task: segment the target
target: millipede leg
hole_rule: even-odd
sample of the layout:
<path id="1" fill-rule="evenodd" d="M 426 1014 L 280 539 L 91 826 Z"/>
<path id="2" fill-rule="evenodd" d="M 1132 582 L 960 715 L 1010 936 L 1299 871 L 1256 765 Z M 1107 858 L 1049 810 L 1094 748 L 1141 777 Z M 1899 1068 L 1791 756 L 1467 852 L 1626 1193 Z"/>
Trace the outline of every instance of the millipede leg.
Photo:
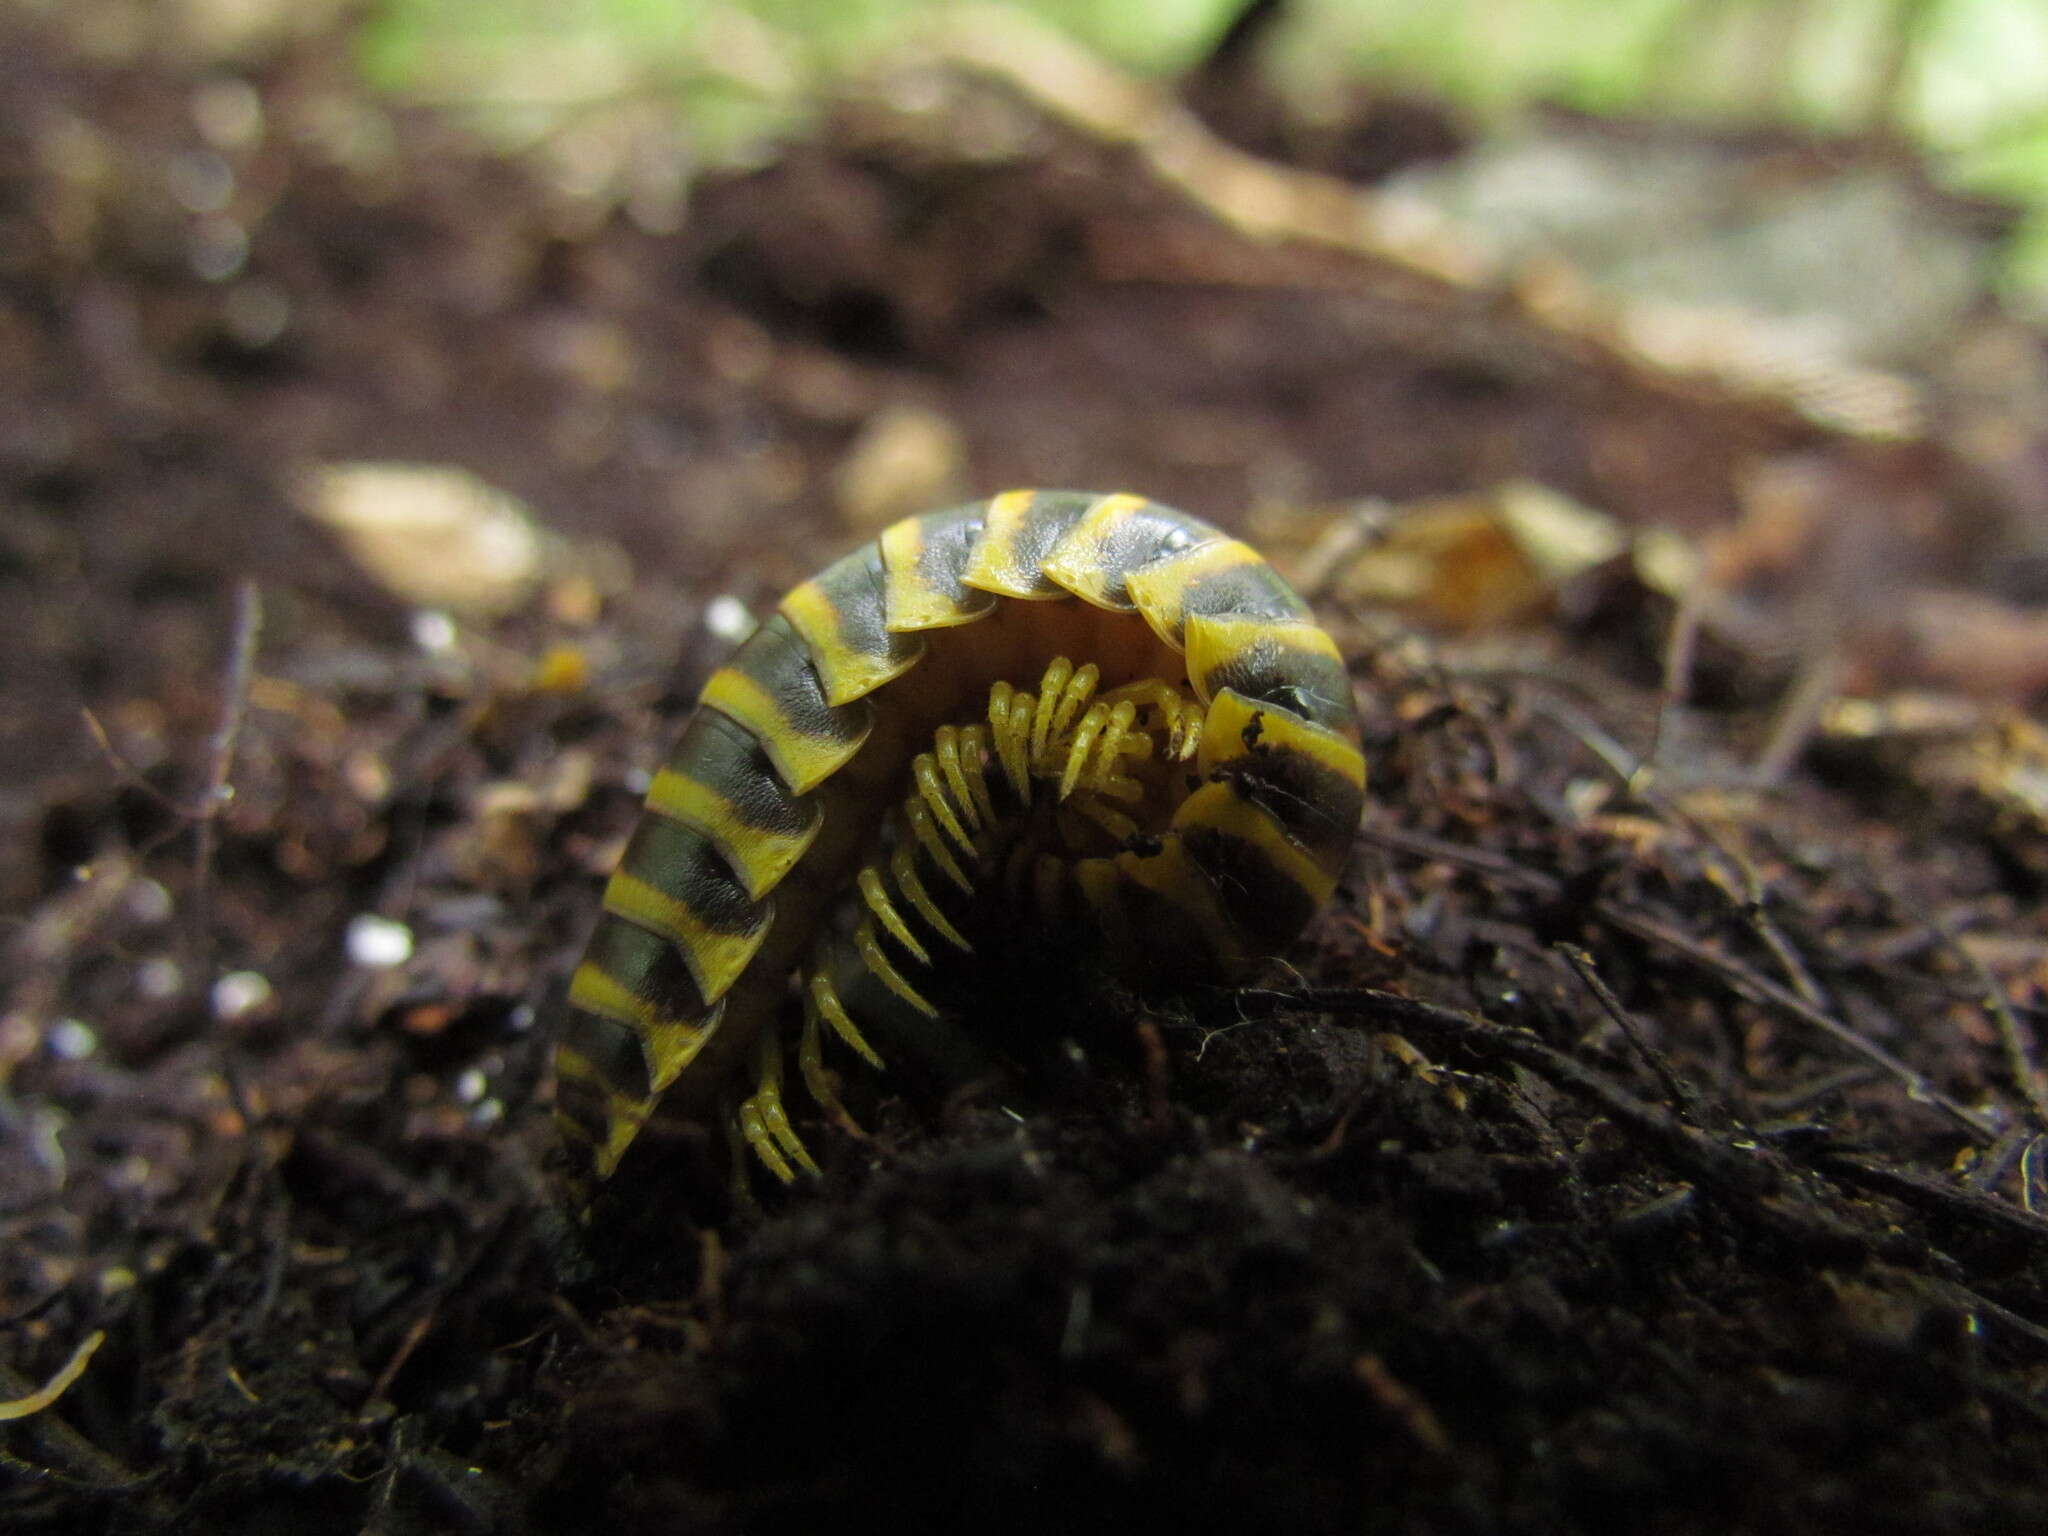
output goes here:
<path id="1" fill-rule="evenodd" d="M 806 991 L 807 1001 L 843 1041 L 877 1071 L 885 1069 L 882 1060 L 855 1025 L 829 980 L 823 975 L 812 976 Z"/>
<path id="2" fill-rule="evenodd" d="M 989 717 L 996 752 L 1013 794 L 1022 806 L 1031 805 L 1030 782 L 1030 743 L 1036 703 L 1031 694 L 1015 692 L 1005 683 L 998 683 L 991 693 Z"/>
<path id="3" fill-rule="evenodd" d="M 912 771 L 918 794 L 925 802 L 931 814 L 963 851 L 972 854 L 974 850 L 973 842 L 953 810 L 933 754 L 923 752 L 913 760 Z"/>
<path id="4" fill-rule="evenodd" d="M 1058 798 L 1062 802 L 1066 801 L 1080 782 L 1095 743 L 1109 717 L 1110 711 L 1106 706 L 1098 704 L 1088 708 L 1074 729 L 1061 775 Z"/>
<path id="5" fill-rule="evenodd" d="M 1033 771 L 1043 771 L 1047 766 L 1047 755 L 1054 719 L 1066 687 L 1073 674 L 1073 665 L 1066 657 L 1058 657 L 1049 664 L 1043 678 L 1032 721 L 1030 759 Z"/>
<path id="6" fill-rule="evenodd" d="M 942 726 L 936 734 L 934 752 L 941 775 L 967 826 L 977 833 L 984 825 L 980 808 L 970 790 L 962 757 L 962 733 L 954 726 Z"/>
<path id="7" fill-rule="evenodd" d="M 732 1201 L 735 1210 L 758 1214 L 759 1207 L 748 1171 L 748 1142 L 744 1135 L 739 1109 L 731 1109 L 718 1116 L 723 1125 L 727 1145 Z"/>
<path id="8" fill-rule="evenodd" d="M 1116 703 L 1111 709 L 1099 742 L 1097 761 L 1089 776 L 1091 786 L 1099 790 L 1116 770 L 1129 742 L 1134 739 L 1129 734 L 1136 718 L 1136 706 L 1127 700 Z"/>
<path id="9" fill-rule="evenodd" d="M 899 843 L 891 856 L 890 870 L 898 889 L 924 921 L 950 943 L 964 952 L 971 952 L 972 946 L 936 906 L 916 869 L 912 844 Z"/>
<path id="10" fill-rule="evenodd" d="M 758 1075 L 756 1093 L 741 1105 L 740 1120 L 743 1135 L 768 1167 L 784 1182 L 792 1182 L 794 1175 L 782 1153 L 807 1172 L 817 1174 L 820 1170 L 789 1122 L 782 1100 L 782 1050 L 779 1036 L 773 1028 L 763 1029 L 757 1044 Z"/>
<path id="11" fill-rule="evenodd" d="M 756 1099 L 750 1097 L 742 1102 L 737 1112 L 736 1122 L 741 1135 L 762 1162 L 784 1184 L 794 1183 L 795 1175 L 768 1133 Z"/>
<path id="12" fill-rule="evenodd" d="M 819 1011 L 807 994 L 804 1009 L 805 1020 L 801 1034 L 798 1055 L 799 1071 L 813 1100 L 838 1127 L 857 1139 L 866 1140 L 868 1135 L 845 1108 L 838 1096 L 830 1073 L 823 1062 L 821 1045 L 822 1027 Z"/>
<path id="13" fill-rule="evenodd" d="M 871 865 L 862 869 L 856 879 L 857 889 L 870 912 L 921 965 L 930 966 L 930 954 L 911 932 L 902 914 L 891 899 L 879 870 Z"/>
<path id="14" fill-rule="evenodd" d="M 1097 795 L 1135 805 L 1143 800 L 1145 792 L 1142 784 L 1133 777 L 1118 774 L 1107 777 L 1094 788 Z"/>
<path id="15" fill-rule="evenodd" d="M 989 752 L 989 740 L 983 726 L 977 722 L 962 729 L 958 738 L 959 753 L 970 797 L 981 817 L 978 827 L 992 826 L 998 819 L 987 781 L 987 759 Z"/>
<path id="16" fill-rule="evenodd" d="M 1064 734 L 1077 714 L 1087 706 L 1094 693 L 1101 669 L 1092 661 L 1074 671 L 1061 690 L 1058 705 L 1053 718 L 1052 731 L 1055 736 Z"/>
<path id="17" fill-rule="evenodd" d="M 1091 797 L 1078 802 L 1079 813 L 1098 826 L 1115 842 L 1121 845 L 1137 833 L 1139 825 L 1133 818 L 1104 801 Z"/>
<path id="18" fill-rule="evenodd" d="M 974 890 L 973 884 L 942 839 L 930 813 L 921 800 L 914 796 L 904 802 L 904 818 L 914 836 L 933 860 L 964 893 L 971 895 Z"/>
<path id="19" fill-rule="evenodd" d="M 884 952 L 876 935 L 872 919 L 865 919 L 855 928 L 854 945 L 863 963 L 886 986 L 906 1003 L 927 1017 L 938 1018 L 938 1010 L 904 978 Z"/>

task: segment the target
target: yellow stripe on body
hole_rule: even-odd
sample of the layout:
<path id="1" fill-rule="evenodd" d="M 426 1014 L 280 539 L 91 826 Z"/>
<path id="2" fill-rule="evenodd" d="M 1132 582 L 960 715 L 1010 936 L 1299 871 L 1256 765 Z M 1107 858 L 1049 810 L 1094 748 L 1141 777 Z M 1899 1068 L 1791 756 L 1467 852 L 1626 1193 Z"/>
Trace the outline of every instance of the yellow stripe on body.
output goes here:
<path id="1" fill-rule="evenodd" d="M 854 758 L 867 738 L 871 721 L 850 738 L 823 738 L 795 729 L 765 689 L 746 674 L 729 665 L 714 673 L 704 688 L 700 704 L 714 708 L 747 729 L 757 740 L 788 788 L 797 795 L 806 794 Z"/>
<path id="2" fill-rule="evenodd" d="M 1190 857 L 1178 838 L 1169 833 L 1161 839 L 1160 851 L 1149 856 L 1127 851 L 1115 855 L 1116 868 L 1135 886 L 1152 894 L 1186 917 L 1224 968 L 1238 964 L 1245 955 L 1213 881 Z"/>
<path id="3" fill-rule="evenodd" d="M 650 811 L 678 822 L 703 836 L 729 865 L 750 898 L 759 901 L 772 891 L 801 859 L 822 826 L 822 815 L 814 815 L 809 828 L 788 835 L 745 821 L 732 801 L 713 787 L 666 766 L 658 772 L 645 797 Z"/>
<path id="4" fill-rule="evenodd" d="M 1039 493 L 1028 489 L 1001 493 L 986 504 L 983 532 L 962 577 L 964 585 L 1006 597 L 1027 601 L 1060 600 L 1072 595 L 1046 576 L 1041 564 L 1019 552 L 1019 543 L 1030 527 L 1030 514 Z"/>
<path id="5" fill-rule="evenodd" d="M 1334 891 L 1336 878 L 1296 844 L 1272 817 L 1225 782 L 1204 784 L 1184 801 L 1174 815 L 1171 830 L 1184 833 L 1204 827 L 1254 849 L 1273 872 L 1299 888 L 1312 909 L 1321 906 Z"/>
<path id="6" fill-rule="evenodd" d="M 1184 607 L 1188 591 L 1197 581 L 1249 567 L 1266 565 L 1264 558 L 1249 545 L 1234 539 L 1218 539 L 1130 572 L 1125 581 L 1127 594 L 1160 638 L 1177 651 L 1184 650 Z"/>
<path id="7" fill-rule="evenodd" d="M 1365 758 L 1354 739 L 1282 707 L 1265 704 L 1227 688 L 1220 691 L 1206 713 L 1195 765 L 1202 780 L 1224 782 L 1276 824 L 1295 846 L 1332 878 L 1341 872 L 1355 840 L 1367 773 Z"/>
<path id="8" fill-rule="evenodd" d="M 772 923 L 773 903 L 762 902 L 759 920 L 747 931 L 727 932 L 706 925 L 688 903 L 621 869 L 615 872 L 605 888 L 604 909 L 674 942 L 707 1004 L 714 1003 L 731 988 L 762 943 Z"/>
<path id="9" fill-rule="evenodd" d="M 1107 540 L 1118 526 L 1150 503 L 1145 497 L 1127 492 L 1103 496 L 1079 519 L 1044 565 L 1045 574 L 1065 589 L 1097 607 L 1126 612 L 1135 605 L 1117 595 L 1116 584 L 1124 573 L 1112 571 L 1106 563 Z"/>
<path id="10" fill-rule="evenodd" d="M 575 969 L 568 996 L 573 1005 L 630 1026 L 640 1038 L 647 1056 L 651 1086 L 656 1095 L 672 1083 L 719 1025 L 723 1004 L 714 1005 L 699 1021 L 685 1021 L 661 1018 L 652 1003 L 628 989 L 593 962 L 586 960 Z M 558 1051 L 558 1060 L 568 1055 L 581 1055 L 568 1048 Z"/>
<path id="11" fill-rule="evenodd" d="M 568 1136 L 592 1149 L 589 1155 L 592 1170 L 599 1179 L 609 1177 L 652 1113 L 655 1101 L 621 1093 L 604 1082 L 601 1074 L 573 1049 L 563 1048 L 556 1053 L 556 1072 L 565 1096 L 578 1084 L 587 1085 L 601 1102 L 604 1129 L 601 1138 L 591 1136 L 582 1122 L 558 1110 L 556 1124 Z"/>
<path id="12" fill-rule="evenodd" d="M 992 610 L 995 599 L 990 593 L 986 603 L 963 604 L 959 596 L 930 584 L 923 564 L 932 548 L 932 518 L 908 518 L 886 528 L 878 538 L 885 571 L 887 626 L 891 632 L 902 633 L 963 625 L 985 617 Z"/>
<path id="13" fill-rule="evenodd" d="M 1227 615 L 1196 615 L 1185 622 L 1184 633 L 1189 681 L 1199 699 L 1207 705 L 1214 694 L 1214 674 L 1225 666 L 1239 661 L 1246 652 L 1262 645 L 1282 658 L 1294 654 L 1343 667 L 1342 657 L 1333 639 L 1321 627 L 1308 623 L 1278 623 L 1264 618 Z"/>
<path id="14" fill-rule="evenodd" d="M 608 1133 L 603 1143 L 596 1146 L 592 1156 L 592 1167 L 599 1178 L 609 1178 L 655 1108 L 653 1100 L 641 1101 L 614 1094 L 608 1100 Z"/>
<path id="15" fill-rule="evenodd" d="M 783 599 L 779 609 L 804 643 L 821 680 L 828 702 L 835 706 L 855 701 L 909 671 L 923 656 L 922 644 L 911 647 L 906 655 L 890 657 L 848 643 L 839 603 L 815 578 L 795 588 Z"/>
<path id="16" fill-rule="evenodd" d="M 1338 733 L 1278 707 L 1250 700 L 1232 690 L 1225 689 L 1209 704 L 1196 757 L 1197 769 L 1206 780 L 1219 765 L 1247 757 L 1256 757 L 1262 750 L 1300 753 L 1363 793 L 1367 772 L 1365 758 L 1358 746 Z"/>
<path id="17" fill-rule="evenodd" d="M 656 1022 L 655 1008 L 652 1003 L 618 981 L 594 961 L 584 960 L 573 974 L 569 994 L 569 1002 L 591 1012 L 643 1030 Z"/>

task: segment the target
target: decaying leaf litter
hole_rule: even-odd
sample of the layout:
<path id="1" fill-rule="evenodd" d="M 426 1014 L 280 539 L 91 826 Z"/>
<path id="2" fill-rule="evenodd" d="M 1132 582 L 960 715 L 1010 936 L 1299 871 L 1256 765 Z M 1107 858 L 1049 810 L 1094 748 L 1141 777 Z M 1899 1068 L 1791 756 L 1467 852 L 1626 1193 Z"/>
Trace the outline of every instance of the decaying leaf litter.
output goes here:
<path id="1" fill-rule="evenodd" d="M 9 774 L 1 1276 L 8 1513 L 22 1529 L 556 1530 L 602 1513 L 624 1529 L 783 1529 L 848 1504 L 999 1529 L 1160 1513 L 1327 1529 L 1582 1529 L 1623 1513 L 1661 1529 L 2028 1529 L 2039 1525 L 2044 1358 L 2038 765 L 2023 440 L 1971 429 L 1971 359 L 2022 360 L 2037 343 L 1987 326 L 1911 385 L 1812 363 L 1802 384 L 1630 350 L 1621 320 L 1506 275 L 1389 252 L 1319 173 L 1233 157 L 1193 119 L 1080 115 L 1016 48 L 942 68 L 918 111 L 864 96 L 760 170 L 700 184 L 679 234 L 569 216 L 546 187 L 433 122 L 366 103 L 316 49 L 252 73 L 263 130 L 215 143 L 175 67 L 91 62 L 49 33 L 11 37 L 0 171 L 10 189 L 4 601 L 23 638 L 1 679 Z M 1159 1006 L 1106 994 L 1048 1023 L 1076 1041 L 1061 1071 L 883 1107 L 872 1143 L 834 1142 L 816 1192 L 737 1212 L 688 1125 L 620 1177 L 581 1240 L 546 1205 L 545 1013 L 665 734 L 749 613 L 888 516 L 1008 483 L 1132 485 L 1285 550 L 1355 660 L 1373 796 L 1340 904 L 1260 987 Z M 503 518 L 480 599 L 392 590 L 308 504 L 390 473 Z M 165 189 L 165 159 L 202 151 L 233 170 L 227 203 L 196 213 Z M 1578 562 L 1530 523 L 1536 486 L 1602 532 Z M 247 237 L 245 263 L 222 279 L 194 268 L 225 218 Z M 1943 649 L 1961 609 L 1988 640 Z"/>

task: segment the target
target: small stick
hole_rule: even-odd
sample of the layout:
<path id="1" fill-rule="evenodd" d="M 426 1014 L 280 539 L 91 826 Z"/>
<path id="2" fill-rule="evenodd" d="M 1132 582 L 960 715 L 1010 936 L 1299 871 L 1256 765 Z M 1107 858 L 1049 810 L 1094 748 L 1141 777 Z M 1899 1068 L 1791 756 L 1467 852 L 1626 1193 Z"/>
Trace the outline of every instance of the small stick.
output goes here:
<path id="1" fill-rule="evenodd" d="M 218 816 L 231 797 L 229 779 L 246 708 L 263 616 L 260 590 L 253 580 L 243 579 L 236 588 L 234 629 L 223 686 L 220 718 L 208 742 L 207 780 L 201 800 L 191 813 L 199 820 L 193 851 L 193 888 L 189 922 L 191 953 L 204 960 L 211 953 L 208 941 L 211 873 Z"/>
<path id="2" fill-rule="evenodd" d="M 1985 1150 L 1962 1180 L 1966 1187 L 1982 1192 L 1992 1192 L 2019 1160 L 2033 1134 L 2023 1122 L 2016 1119 L 2001 1135 L 1998 1140 Z"/>
<path id="3" fill-rule="evenodd" d="M 1596 968 L 1593 956 L 1579 945 L 1560 943 L 1553 947 L 1564 958 L 1602 1007 L 1621 1029 L 1628 1040 L 1663 1086 L 1668 1097 L 1687 1120 L 1699 1119 L 1697 1096 L 1677 1073 L 1666 1056 L 1648 1041 L 1634 1017 L 1622 1004 Z"/>
<path id="4" fill-rule="evenodd" d="M 1361 824 L 1357 834 L 1361 842 L 1418 858 L 1469 868 L 1546 897 L 1555 897 L 1563 892 L 1563 883 L 1551 875 L 1518 864 L 1506 856 L 1482 848 L 1465 846 L 1404 829 L 1369 822 Z"/>
<path id="5" fill-rule="evenodd" d="M 2032 1035 L 2013 1010 L 2003 988 L 1981 958 L 1969 948 L 1941 915 L 1934 916 L 1929 923 L 1974 978 L 1980 992 L 1980 1002 L 1996 1023 L 2008 1070 L 2032 1112 L 2037 1128 L 2048 1131 L 2048 1090 L 2034 1061 Z"/>
<path id="6" fill-rule="evenodd" d="M 1989 1228 L 2048 1245 L 2048 1220 L 1999 1198 L 1903 1168 L 1886 1165 L 1867 1158 L 1839 1152 L 1821 1154 L 1816 1163 L 1822 1171 L 1834 1177 L 1887 1193 L 1904 1201 L 1957 1218 L 1965 1218 Z"/>
<path id="7" fill-rule="evenodd" d="M 1614 901 L 1605 899 L 1594 902 L 1593 911 L 1610 925 L 1680 953 L 1723 978 L 1732 989 L 1756 1001 L 1769 1004 L 1818 1029 L 1894 1077 L 1903 1085 L 1910 1100 L 1926 1103 L 1940 1110 L 1978 1142 L 1988 1144 L 1996 1139 L 1996 1130 L 1982 1116 L 1939 1091 L 1925 1076 L 1858 1031 L 1748 967 L 1678 931 L 1633 912 Z"/>
<path id="8" fill-rule="evenodd" d="M 1782 704 L 1770 737 L 1752 769 L 1758 783 L 1774 786 L 1780 784 L 1812 739 L 1826 705 L 1839 693 L 1845 667 L 1839 645 L 1831 639 L 1807 657 Z"/>
<path id="9" fill-rule="evenodd" d="M 1668 729 L 1689 694 L 1698 638 L 1710 589 L 1704 580 L 1689 583 L 1681 594 L 1668 632 L 1662 664 L 1658 704 L 1651 737 L 1637 775 L 1647 784 L 1656 771 Z"/>

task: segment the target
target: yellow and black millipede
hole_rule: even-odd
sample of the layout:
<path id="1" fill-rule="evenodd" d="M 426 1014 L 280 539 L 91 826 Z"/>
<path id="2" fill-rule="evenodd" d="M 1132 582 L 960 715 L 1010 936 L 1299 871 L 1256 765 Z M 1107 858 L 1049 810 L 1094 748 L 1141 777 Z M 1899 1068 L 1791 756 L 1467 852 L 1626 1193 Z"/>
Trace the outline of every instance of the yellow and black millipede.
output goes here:
<path id="1" fill-rule="evenodd" d="M 1029 923 L 1054 956 L 1078 956 L 1133 979 L 1229 979 L 1290 942 L 1331 892 L 1352 844 L 1366 778 L 1345 665 L 1305 605 L 1256 551 L 1197 518 L 1134 495 L 1019 491 L 901 522 L 796 588 L 704 687 L 699 706 L 647 791 L 645 811 L 604 893 L 604 910 L 572 982 L 557 1049 L 559 1120 L 585 1171 L 608 1177 L 660 1098 L 674 1086 L 700 1108 L 720 1104 L 763 1163 L 784 1181 L 816 1165 L 785 1110 L 785 1042 L 813 1101 L 851 1130 L 826 1047 L 882 1067 L 877 1044 L 939 1059 L 972 1023 L 972 1007 L 941 1007 L 937 997 L 972 998 L 972 969 L 987 938 Z"/>

